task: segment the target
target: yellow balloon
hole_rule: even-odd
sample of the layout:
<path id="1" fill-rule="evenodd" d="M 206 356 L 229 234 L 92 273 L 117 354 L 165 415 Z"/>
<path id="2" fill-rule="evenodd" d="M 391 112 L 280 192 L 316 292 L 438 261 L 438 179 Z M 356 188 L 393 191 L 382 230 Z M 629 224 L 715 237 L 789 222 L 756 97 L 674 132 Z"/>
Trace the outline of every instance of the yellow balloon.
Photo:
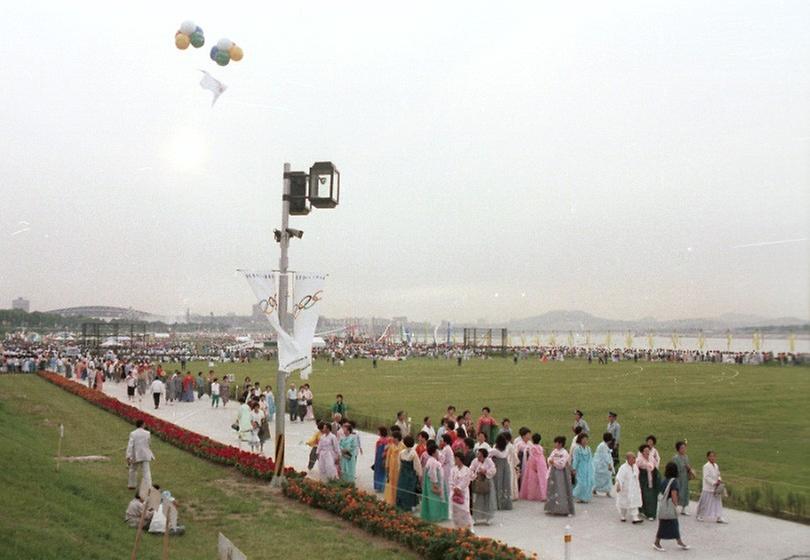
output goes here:
<path id="1" fill-rule="evenodd" d="M 178 31 L 175 38 L 175 44 L 178 49 L 183 50 L 187 49 L 190 43 L 190 38 L 186 35 Z"/>
<path id="2" fill-rule="evenodd" d="M 234 44 L 229 51 L 230 56 L 231 60 L 236 61 L 240 61 L 243 57 L 243 51 L 238 45 Z"/>

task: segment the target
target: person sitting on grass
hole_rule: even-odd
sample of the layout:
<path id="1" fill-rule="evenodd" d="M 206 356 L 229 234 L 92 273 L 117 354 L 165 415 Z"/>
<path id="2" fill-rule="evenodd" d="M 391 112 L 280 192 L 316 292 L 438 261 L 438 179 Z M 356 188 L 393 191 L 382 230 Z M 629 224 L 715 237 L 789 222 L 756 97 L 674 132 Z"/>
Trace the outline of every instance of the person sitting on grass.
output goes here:
<path id="1" fill-rule="evenodd" d="M 170 491 L 166 490 L 161 491 L 160 485 L 153 485 L 154 492 L 152 494 L 157 497 L 158 509 L 153 512 L 151 521 L 148 525 L 144 524 L 144 528 L 148 526 L 148 532 L 155 534 L 163 534 L 168 526 L 169 535 L 174 536 L 179 536 L 185 534 L 185 526 L 177 524 L 177 507 L 178 503 L 172 495 Z"/>
<path id="2" fill-rule="evenodd" d="M 132 528 L 137 528 L 143 515 L 143 526 L 146 527 L 151 523 L 152 516 L 154 512 L 152 509 L 148 509 L 144 515 L 145 504 L 138 492 L 136 492 L 133 499 L 129 503 L 125 513 L 124 520 L 127 525 Z"/>

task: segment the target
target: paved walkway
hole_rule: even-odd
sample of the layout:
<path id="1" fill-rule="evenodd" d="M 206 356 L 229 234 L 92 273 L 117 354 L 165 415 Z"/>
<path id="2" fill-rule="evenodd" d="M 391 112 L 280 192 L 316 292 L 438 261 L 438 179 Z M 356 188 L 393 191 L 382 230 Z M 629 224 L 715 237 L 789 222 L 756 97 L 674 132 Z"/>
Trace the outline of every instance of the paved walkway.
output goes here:
<path id="1" fill-rule="evenodd" d="M 661 558 L 663 554 L 651 549 L 658 523 L 645 522 L 639 525 L 620 522 L 612 498 L 595 498 L 591 504 L 576 504 L 576 515 L 570 519 L 544 515 L 542 503 L 517 501 L 513 511 L 497 512 L 493 525 L 476 527 L 477 533 L 538 554 L 543 560 L 562 560 L 564 556 L 563 536 L 566 525 L 570 524 L 573 534 L 573 559 L 626 560 Z M 674 541 L 664 541 L 667 555 L 695 559 L 725 560 L 810 558 L 810 527 L 764 516 L 733 510 L 725 510 L 729 525 L 697 522 L 694 517 L 681 518 L 682 537 L 693 549 L 683 552 L 675 546 Z M 226 408 L 212 409 L 208 397 L 193 403 L 162 404 L 160 409 L 155 412 L 148 394 L 141 404 L 146 412 L 224 443 L 238 446 L 235 434 L 230 427 L 235 419 L 238 403 L 232 400 Z M 310 449 L 303 443 L 315 432 L 314 422 L 287 423 L 287 464 L 305 471 Z M 360 432 L 364 454 L 359 457 L 357 471 L 358 487 L 371 491 L 375 435 Z M 104 392 L 127 403 L 125 385 L 105 382 Z M 159 456 L 153 467 L 153 472 L 160 476 Z M 272 456 L 272 447 L 267 452 Z"/>

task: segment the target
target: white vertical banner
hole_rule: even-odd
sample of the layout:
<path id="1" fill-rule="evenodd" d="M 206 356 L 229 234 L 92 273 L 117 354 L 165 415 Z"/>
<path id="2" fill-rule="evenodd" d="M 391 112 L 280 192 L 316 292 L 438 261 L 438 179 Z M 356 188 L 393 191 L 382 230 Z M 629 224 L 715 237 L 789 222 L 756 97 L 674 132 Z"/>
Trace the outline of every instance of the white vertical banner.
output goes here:
<path id="1" fill-rule="evenodd" d="M 286 372 L 302 370 L 302 376 L 308 375 L 311 370 L 311 360 L 312 344 L 319 316 L 319 303 L 323 296 L 323 291 L 326 275 L 315 273 L 288 273 L 288 302 L 279 302 L 278 283 L 280 273 L 273 271 L 251 271 L 241 270 L 258 300 L 263 312 L 278 335 L 279 369 Z M 293 330 L 292 336 L 283 329 L 280 323 L 278 311 L 281 305 L 286 305 L 287 312 L 292 316 Z"/>
<path id="2" fill-rule="evenodd" d="M 307 359 L 307 365 L 301 368 L 301 379 L 307 379 L 312 370 L 312 351 L 313 341 L 319 317 L 319 303 L 323 297 L 323 290 L 325 282 L 325 275 L 314 273 L 295 273 L 294 286 L 291 310 L 294 318 L 294 340 L 297 347 L 303 352 Z"/>

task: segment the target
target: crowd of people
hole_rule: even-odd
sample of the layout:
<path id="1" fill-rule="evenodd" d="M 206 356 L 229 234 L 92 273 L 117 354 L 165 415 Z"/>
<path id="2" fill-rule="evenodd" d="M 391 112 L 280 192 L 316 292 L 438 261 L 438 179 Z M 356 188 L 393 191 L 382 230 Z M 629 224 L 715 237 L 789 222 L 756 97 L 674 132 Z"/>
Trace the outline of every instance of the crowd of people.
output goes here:
<path id="1" fill-rule="evenodd" d="M 533 359 L 544 361 L 564 361 L 568 359 L 579 359 L 602 364 L 630 361 L 692 363 L 701 362 L 752 365 L 771 363 L 790 365 L 805 363 L 808 358 L 807 354 L 786 352 L 698 350 L 688 349 L 650 349 L 595 346 L 589 347 L 554 346 L 528 346 L 510 347 L 504 351 L 510 353 L 514 361 Z M 500 353 L 498 348 L 480 347 L 474 348 L 457 345 L 410 344 L 381 344 L 370 342 L 348 342 L 336 338 L 322 348 L 314 352 L 314 356 L 329 360 L 333 365 L 344 363 L 347 359 L 391 360 L 401 361 L 411 358 L 422 358 L 454 360 L 460 365 L 465 361 L 476 358 L 486 359 Z"/>
<path id="2" fill-rule="evenodd" d="M 663 463 L 656 436 L 650 435 L 631 451 L 620 453 L 621 427 L 616 412 L 610 411 L 598 444 L 593 452 L 591 431 L 582 411 L 576 410 L 571 428 L 573 440 L 563 435 L 555 436 L 549 452 L 544 448 L 541 434 L 527 427 L 513 428 L 508 418 L 497 420 L 486 406 L 474 422 L 470 410 L 458 414 L 454 406 L 449 406 L 437 430 L 429 417 L 424 418 L 421 429 L 415 430 L 405 412 L 399 411 L 392 425 L 378 427 L 373 462 L 373 488 L 384 501 L 404 511 L 416 513 L 428 521 L 451 520 L 456 527 L 474 530 L 475 525 L 491 523 L 498 510 L 512 510 L 514 500 L 545 502 L 544 509 L 548 515 L 574 516 L 577 506 L 604 497 L 614 499 L 620 521 L 637 524 L 658 521 L 654 548 L 662 550 L 661 540 L 674 539 L 682 549 L 689 548 L 681 539 L 679 517 L 690 515 L 689 504 L 690 481 L 697 476 L 690 462 L 685 441 L 675 442 L 673 459 Z M 320 479 L 355 483 L 357 456 L 363 451 L 353 423 L 347 416 L 343 398 L 339 395 L 332 408 L 333 418 L 317 422 L 317 432 L 307 442 L 311 449 L 309 470 L 317 470 Z M 725 490 L 714 451 L 709 451 L 702 475 L 702 491 L 696 514 L 698 520 L 724 523 L 722 500 Z"/>
<path id="3" fill-rule="evenodd" d="M 575 516 L 577 506 L 604 497 L 614 499 L 620 520 L 638 524 L 653 520 L 659 523 L 654 547 L 662 551 L 661 540 L 674 539 L 683 548 L 688 548 L 681 538 L 679 518 L 689 515 L 689 482 L 698 476 L 689 459 L 685 440 L 675 443 L 672 461 L 663 463 L 655 435 L 624 453 L 620 453 L 621 429 L 616 412 L 609 411 L 604 431 L 591 429 L 581 410 L 575 410 L 571 438 L 558 434 L 547 451 L 541 433 L 528 427 L 513 428 L 508 418 L 497 419 L 486 406 L 475 421 L 470 410 L 457 411 L 450 405 L 436 427 L 429 416 L 424 418 L 418 431 L 405 411 L 398 411 L 393 425 L 378 427 L 373 460 L 373 488 L 385 502 L 430 521 L 451 520 L 456 527 L 473 530 L 475 525 L 491 523 L 497 511 L 512 510 L 514 500 L 542 501 L 548 515 Z M 169 403 L 192 402 L 209 396 L 211 408 L 225 407 L 232 396 L 239 401 L 233 426 L 241 448 L 262 454 L 276 410 L 273 389 L 247 378 L 238 385 L 232 376 L 163 370 L 162 364 L 85 356 L 62 364 L 62 373 L 101 391 L 107 380 L 125 384 L 130 402 L 151 393 L 156 409 L 164 396 Z M 338 395 L 330 409 L 331 416 L 315 423 L 317 430 L 307 442 L 311 449 L 308 467 L 323 481 L 357 482 L 357 460 L 363 452 L 362 443 L 342 395 Z M 713 451 L 708 452 L 702 475 L 702 491 L 696 514 L 698 520 L 724 523 L 722 500 L 726 489 Z M 151 485 L 150 458 L 139 453 L 138 432 L 148 433 L 139 426 L 133 433 L 126 457 L 130 466 L 130 487 L 134 487 L 138 469 L 144 482 L 130 505 L 133 512 L 146 502 L 142 498 L 143 484 Z M 291 384 L 285 396 L 291 422 L 315 421 L 312 388 L 307 382 L 297 388 Z"/>
<path id="4" fill-rule="evenodd" d="M 663 550 L 661 540 L 674 539 L 683 548 L 688 548 L 681 538 L 679 518 L 689 515 L 689 485 L 698 475 L 688 459 L 686 441 L 675 442 L 672 460 L 663 462 L 654 434 L 624 453 L 620 453 L 621 429 L 616 413 L 609 412 L 605 429 L 592 432 L 581 410 L 575 412 L 571 436 L 557 435 L 547 449 L 540 433 L 527 427 L 513 428 L 508 418 L 497 420 L 486 406 L 475 422 L 469 409 L 459 413 L 450 405 L 436 428 L 428 416 L 417 431 L 404 411 L 398 412 L 393 425 L 378 427 L 373 462 L 373 489 L 388 503 L 430 521 L 452 520 L 456 527 L 473 529 L 474 525 L 491 523 L 497 511 L 512 509 L 514 500 L 543 501 L 546 514 L 574 516 L 577 506 L 605 496 L 614 499 L 620 521 L 637 524 L 658 521 L 655 550 Z M 164 363 L 112 354 L 67 356 L 51 349 L 19 357 L 4 356 L 0 370 L 14 373 L 51 369 L 101 391 L 106 382 L 125 383 L 129 401 L 143 401 L 150 393 L 155 410 L 163 404 L 191 402 L 209 396 L 211 408 L 226 407 L 232 398 L 239 401 L 233 426 L 241 448 L 262 454 L 276 411 L 276 398 L 271 387 L 247 379 L 239 385 L 233 375 L 187 371 L 184 359 L 177 370 L 164 369 Z M 317 470 L 320 479 L 356 482 L 358 456 L 363 453 L 362 443 L 341 394 L 330 409 L 331 416 L 316 423 L 317 430 L 307 442 L 311 449 L 308 469 Z M 516 350 L 511 357 L 516 363 L 523 359 L 560 360 L 575 358 L 600 363 L 612 361 L 727 361 L 730 357 L 724 352 L 611 350 L 560 347 Z M 709 451 L 702 472 L 702 490 L 696 513 L 697 520 L 724 523 L 722 500 L 726 489 L 713 451 Z M 314 395 L 308 382 L 298 387 L 291 385 L 283 397 L 291 422 L 315 421 Z M 355 345 L 328 346 L 321 355 L 335 364 L 345 359 L 385 359 L 378 344 L 370 349 Z M 128 452 L 131 487 L 136 470 L 142 470 L 142 479 L 151 485 L 149 461 Z M 433 358 L 455 359 L 459 365 L 473 357 L 488 358 L 484 353 L 448 348 Z M 140 489 L 128 508 L 142 513 L 145 502 Z M 733 361 L 750 361 L 748 354 L 736 353 Z M 770 357 L 791 364 L 793 355 Z M 407 359 L 412 347 L 395 358 Z"/>
<path id="5" fill-rule="evenodd" d="M 376 365 L 379 360 L 404 360 L 417 357 L 453 360 L 460 365 L 465 361 L 477 358 L 484 359 L 507 352 L 515 362 L 523 360 L 560 361 L 575 359 L 601 363 L 632 361 L 667 362 L 697 362 L 751 364 L 777 363 L 783 365 L 803 364 L 810 358 L 810 354 L 789 352 L 702 350 L 662 348 L 650 349 L 599 346 L 535 345 L 510 346 L 504 350 L 482 346 L 472 347 L 456 344 L 416 342 L 406 343 L 359 338 L 328 337 L 324 345 L 313 350 L 313 356 L 337 365 L 351 359 L 369 359 Z M 182 373 L 193 360 L 207 362 L 210 366 L 272 359 L 276 356 L 273 348 L 258 348 L 252 343 L 240 343 L 231 335 L 207 335 L 201 338 L 139 340 L 137 345 L 119 345 L 106 349 L 92 341 L 78 342 L 50 337 L 33 340 L 18 333 L 9 333 L 0 346 L 0 373 L 31 373 L 47 369 L 70 375 L 90 355 L 94 363 L 102 365 L 107 381 L 119 371 L 119 366 L 127 364 L 156 364 L 170 369 L 176 366 Z"/>

